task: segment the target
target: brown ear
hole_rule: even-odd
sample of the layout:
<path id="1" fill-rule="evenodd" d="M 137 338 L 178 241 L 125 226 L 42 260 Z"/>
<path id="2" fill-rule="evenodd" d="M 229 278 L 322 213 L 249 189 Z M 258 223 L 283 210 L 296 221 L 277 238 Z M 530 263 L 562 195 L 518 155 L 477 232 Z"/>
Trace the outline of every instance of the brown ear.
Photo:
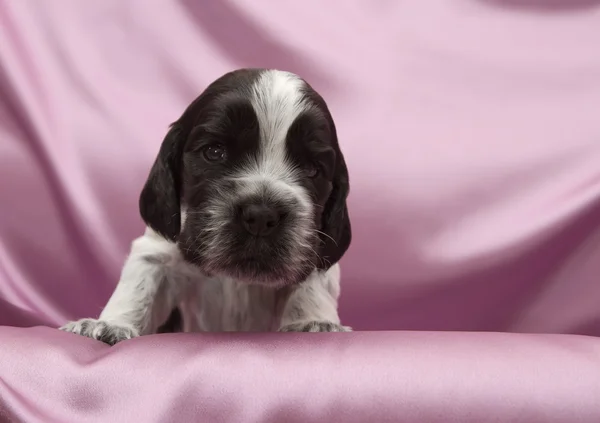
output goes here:
<path id="1" fill-rule="evenodd" d="M 181 222 L 180 211 L 181 166 L 184 140 L 179 124 L 173 124 L 162 142 L 158 155 L 152 167 L 139 199 L 139 208 L 141 216 L 145 223 L 168 240 L 175 241 L 179 235 Z"/>
<path id="2" fill-rule="evenodd" d="M 351 226 L 346 202 L 349 191 L 349 180 L 347 168 L 342 153 L 338 150 L 337 155 L 335 171 L 332 183 L 332 191 L 323 211 L 321 231 L 326 235 L 320 235 L 323 245 L 320 254 L 322 259 L 318 268 L 326 270 L 339 261 L 348 249 L 351 242 Z"/>

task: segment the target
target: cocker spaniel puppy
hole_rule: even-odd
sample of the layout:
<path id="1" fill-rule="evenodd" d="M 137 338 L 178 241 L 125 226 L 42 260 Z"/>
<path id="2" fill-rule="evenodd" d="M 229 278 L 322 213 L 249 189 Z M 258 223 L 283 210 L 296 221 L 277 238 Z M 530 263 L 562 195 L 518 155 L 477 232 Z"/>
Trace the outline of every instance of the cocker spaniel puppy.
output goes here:
<path id="1" fill-rule="evenodd" d="M 340 287 L 339 261 L 350 245 L 351 229 L 346 203 L 349 187 L 348 172 L 339 146 L 334 123 L 325 101 L 312 87 L 296 75 L 284 71 L 261 69 L 240 69 L 220 77 L 189 105 L 179 120 L 172 124 L 161 146 L 139 200 L 140 213 L 147 227 L 144 234 L 133 242 L 116 289 L 98 319 L 84 319 L 66 324 L 61 329 L 113 344 L 136 336 L 167 331 L 280 331 L 335 332 L 352 330 L 341 325 L 337 310 Z"/>

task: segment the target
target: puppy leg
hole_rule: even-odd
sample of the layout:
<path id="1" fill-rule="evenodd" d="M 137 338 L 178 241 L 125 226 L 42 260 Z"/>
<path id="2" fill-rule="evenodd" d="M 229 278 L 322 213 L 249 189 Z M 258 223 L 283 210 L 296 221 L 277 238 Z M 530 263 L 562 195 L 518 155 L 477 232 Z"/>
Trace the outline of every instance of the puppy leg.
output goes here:
<path id="1" fill-rule="evenodd" d="M 339 286 L 340 278 L 339 265 L 336 264 L 326 272 L 315 271 L 308 279 L 297 287 L 291 294 L 284 308 L 279 331 L 284 332 L 348 332 L 353 330 L 349 327 L 341 325 L 337 309 L 337 302 L 340 290 Z"/>
<path id="2" fill-rule="evenodd" d="M 175 245 L 165 240 L 151 230 L 147 230 L 145 234 L 133 242 L 130 254 L 126 261 L 119 281 L 115 290 L 98 319 L 92 319 L 88 318 L 68 323 L 59 329 L 93 338 L 112 345 L 118 342 L 141 335 L 153 332 L 159 324 L 166 320 L 176 301 L 176 294 L 167 277 L 169 263 L 173 261 L 178 253 Z"/>

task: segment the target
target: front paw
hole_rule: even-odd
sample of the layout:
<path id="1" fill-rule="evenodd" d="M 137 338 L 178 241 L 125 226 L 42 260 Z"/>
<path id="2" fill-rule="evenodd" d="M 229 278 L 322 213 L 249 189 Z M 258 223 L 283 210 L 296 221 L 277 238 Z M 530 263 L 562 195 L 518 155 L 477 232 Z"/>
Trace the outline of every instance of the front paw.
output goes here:
<path id="1" fill-rule="evenodd" d="M 352 328 L 338 324 L 330 322 L 324 321 L 310 321 L 308 322 L 303 322 L 295 323 L 283 326 L 278 330 L 281 332 L 351 332 Z"/>
<path id="2" fill-rule="evenodd" d="M 94 319 L 89 319 L 88 318 L 68 323 L 60 328 L 60 330 L 77 334 L 101 341 L 112 346 L 118 342 L 139 336 L 139 333 L 134 329 L 130 327 L 117 325 Z"/>

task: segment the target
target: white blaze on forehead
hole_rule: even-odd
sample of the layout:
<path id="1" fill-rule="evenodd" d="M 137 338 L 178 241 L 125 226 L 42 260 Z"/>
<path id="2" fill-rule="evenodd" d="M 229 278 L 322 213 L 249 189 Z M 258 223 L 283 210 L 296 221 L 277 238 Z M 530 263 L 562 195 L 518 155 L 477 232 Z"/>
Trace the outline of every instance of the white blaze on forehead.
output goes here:
<path id="1" fill-rule="evenodd" d="M 286 161 L 286 136 L 291 125 L 301 113 L 310 108 L 305 101 L 302 91 L 305 85 L 299 77 L 291 73 L 277 70 L 268 70 L 263 72 L 254 84 L 252 88 L 251 102 L 257 116 L 260 130 L 260 145 L 258 169 L 258 173 L 265 176 L 272 176 L 284 179 L 290 176 L 291 170 L 289 165 Z"/>

